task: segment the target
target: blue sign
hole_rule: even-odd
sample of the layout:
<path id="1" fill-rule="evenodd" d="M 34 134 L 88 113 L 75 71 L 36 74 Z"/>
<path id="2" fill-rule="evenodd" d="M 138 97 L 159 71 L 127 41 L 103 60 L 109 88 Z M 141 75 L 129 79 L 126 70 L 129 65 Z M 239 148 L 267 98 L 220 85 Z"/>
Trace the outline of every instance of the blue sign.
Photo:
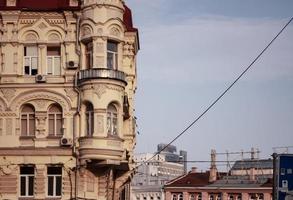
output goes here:
<path id="1" fill-rule="evenodd" d="M 276 162 L 276 187 L 277 199 L 280 200 L 293 200 L 293 154 L 279 154 L 281 155 L 277 155 Z"/>

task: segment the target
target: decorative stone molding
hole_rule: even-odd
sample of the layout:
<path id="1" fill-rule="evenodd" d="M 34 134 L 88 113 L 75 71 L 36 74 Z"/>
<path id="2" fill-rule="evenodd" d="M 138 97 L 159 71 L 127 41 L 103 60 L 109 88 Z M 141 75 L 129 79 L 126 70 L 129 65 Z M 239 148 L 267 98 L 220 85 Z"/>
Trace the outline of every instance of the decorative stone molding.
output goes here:
<path id="1" fill-rule="evenodd" d="M 7 88 L 2 88 L 1 91 L 4 96 L 5 100 L 6 99 L 9 103 L 14 96 L 15 96 L 16 90 L 17 89 Z"/>
<path id="2" fill-rule="evenodd" d="M 7 118 L 9 119 L 6 119 L 6 124 L 5 122 L 6 126 L 6 135 L 12 135 L 13 126 L 13 122 L 11 118 Z"/>
<path id="3" fill-rule="evenodd" d="M 93 86 L 94 90 L 94 93 L 98 96 L 99 100 L 105 92 L 106 93 L 107 86 L 103 84 L 98 84 L 100 85 L 95 85 Z"/>
<path id="4" fill-rule="evenodd" d="M 97 121 L 96 119 L 97 125 L 97 132 L 99 133 L 103 133 L 104 131 L 104 116 L 102 115 L 97 115 Z"/>
<path id="5" fill-rule="evenodd" d="M 81 30 L 81 36 L 87 36 L 92 34 L 92 29 L 88 26 L 83 26 Z"/>
<path id="6" fill-rule="evenodd" d="M 42 99 L 38 99 L 38 100 L 33 101 L 36 106 L 37 106 L 37 110 L 47 110 L 48 105 L 50 102 L 50 101 Z"/>
<path id="7" fill-rule="evenodd" d="M 53 91 L 35 90 L 33 91 L 28 91 L 20 94 L 16 97 L 14 99 L 10 106 L 12 110 L 17 111 L 19 110 L 20 106 L 27 102 L 34 100 L 40 100 L 38 99 L 49 100 L 57 103 L 60 105 L 61 105 L 63 112 L 68 112 L 71 108 L 71 104 L 69 100 L 64 96 L 60 94 L 57 94 Z"/>
<path id="8" fill-rule="evenodd" d="M 46 124 L 47 116 L 47 112 L 36 112 L 35 116 L 36 118 L 36 127 L 37 135 L 35 135 L 39 138 L 44 138 L 46 135 Z"/>
<path id="9" fill-rule="evenodd" d="M 33 42 L 34 40 L 34 42 L 38 40 L 38 38 L 35 34 L 31 33 L 30 33 L 26 35 L 25 38 L 26 41 L 29 41 Z"/>
<path id="10" fill-rule="evenodd" d="M 114 27 L 110 29 L 110 35 L 117 37 L 120 37 L 121 35 L 121 33 L 119 29 L 115 27 Z"/>
<path id="11" fill-rule="evenodd" d="M 71 101 L 75 101 L 73 100 L 77 97 L 77 93 L 74 89 L 68 88 L 64 89 L 64 91 L 65 91 L 67 96 L 69 97 Z"/>

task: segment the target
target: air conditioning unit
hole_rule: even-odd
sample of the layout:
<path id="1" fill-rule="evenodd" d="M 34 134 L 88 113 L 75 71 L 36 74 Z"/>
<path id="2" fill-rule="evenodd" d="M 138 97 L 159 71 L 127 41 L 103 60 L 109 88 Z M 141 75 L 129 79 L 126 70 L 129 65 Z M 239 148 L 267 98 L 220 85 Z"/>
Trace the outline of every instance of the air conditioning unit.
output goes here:
<path id="1" fill-rule="evenodd" d="M 64 137 L 60 139 L 60 145 L 63 146 L 68 146 L 66 147 L 71 146 L 72 146 L 73 142 L 71 138 L 66 138 Z"/>
<path id="2" fill-rule="evenodd" d="M 77 69 L 78 65 L 78 63 L 74 61 L 70 61 L 68 62 L 67 63 L 67 69 Z"/>
<path id="3" fill-rule="evenodd" d="M 46 77 L 43 75 L 39 74 L 35 76 L 35 79 L 37 83 L 41 83 L 46 82 Z"/>

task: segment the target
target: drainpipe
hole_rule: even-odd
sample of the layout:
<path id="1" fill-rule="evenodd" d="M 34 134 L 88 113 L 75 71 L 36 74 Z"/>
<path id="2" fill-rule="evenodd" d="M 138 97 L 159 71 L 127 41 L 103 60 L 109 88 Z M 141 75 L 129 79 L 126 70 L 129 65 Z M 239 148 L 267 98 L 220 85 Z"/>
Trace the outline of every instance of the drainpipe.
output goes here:
<path id="1" fill-rule="evenodd" d="M 76 132 L 76 124 L 73 120 L 74 125 L 73 128 L 73 155 L 75 158 L 76 159 L 75 168 L 74 175 L 75 173 L 75 182 L 74 199 L 77 200 L 78 191 L 77 187 L 78 179 L 78 175 L 77 173 L 79 169 L 79 155 L 76 149 L 76 140 L 78 135 Z M 78 94 L 77 105 L 77 109 L 73 117 L 74 121 L 78 115 L 80 119 L 81 96 L 81 94 L 78 85 L 78 74 L 79 70 L 78 70 L 75 75 L 74 85 L 74 89 L 77 93 Z M 81 18 L 80 15 L 77 15 L 76 30 L 76 46 L 75 50 L 77 55 L 78 55 L 79 69 L 81 65 L 81 58 L 80 60 L 81 51 L 79 39 L 80 26 L 80 22 Z"/>

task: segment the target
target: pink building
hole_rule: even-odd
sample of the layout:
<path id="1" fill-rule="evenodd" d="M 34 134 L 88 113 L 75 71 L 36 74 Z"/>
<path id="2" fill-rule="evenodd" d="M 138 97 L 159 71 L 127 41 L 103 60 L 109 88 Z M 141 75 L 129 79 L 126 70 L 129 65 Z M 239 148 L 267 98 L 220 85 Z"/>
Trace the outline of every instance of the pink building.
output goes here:
<path id="1" fill-rule="evenodd" d="M 166 200 L 272 200 L 272 181 L 273 165 L 272 160 L 268 159 L 269 160 L 246 160 L 236 161 L 229 173 L 218 173 L 216 168 L 212 164 L 210 171 L 202 172 L 196 172 L 196 168 L 193 168 L 189 173 L 171 181 L 164 186 Z"/>

